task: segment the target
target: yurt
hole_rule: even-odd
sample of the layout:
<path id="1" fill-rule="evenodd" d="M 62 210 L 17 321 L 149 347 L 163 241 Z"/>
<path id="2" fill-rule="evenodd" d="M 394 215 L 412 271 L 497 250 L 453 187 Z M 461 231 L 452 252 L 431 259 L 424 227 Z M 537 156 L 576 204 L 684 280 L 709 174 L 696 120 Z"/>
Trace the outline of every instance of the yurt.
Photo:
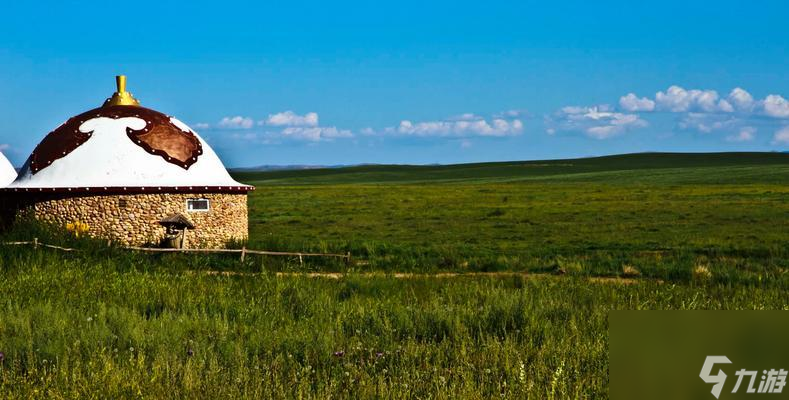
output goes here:
<path id="1" fill-rule="evenodd" d="M 15 169 L 12 165 L 3 154 L 4 153 L 0 152 L 0 188 L 5 187 L 16 179 L 17 173 Z"/>
<path id="2" fill-rule="evenodd" d="M 180 247 L 218 247 L 235 240 L 244 240 L 248 237 L 247 193 L 255 188 L 235 181 L 212 149 L 195 131 L 174 117 L 143 107 L 125 88 L 125 76 L 117 76 L 117 91 L 100 107 L 72 117 L 43 138 L 23 166 L 15 180 L 0 190 L 3 201 L 14 209 L 14 220 L 31 217 L 43 222 L 80 229 L 91 236 L 110 239 L 128 245 L 164 245 Z"/>

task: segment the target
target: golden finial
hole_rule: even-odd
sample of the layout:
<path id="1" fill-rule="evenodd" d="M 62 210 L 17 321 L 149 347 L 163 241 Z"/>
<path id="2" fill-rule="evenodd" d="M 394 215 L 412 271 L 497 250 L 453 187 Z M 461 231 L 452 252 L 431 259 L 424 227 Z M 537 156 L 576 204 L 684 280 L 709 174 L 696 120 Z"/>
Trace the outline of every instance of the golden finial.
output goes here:
<path id="1" fill-rule="evenodd" d="M 109 98 L 105 101 L 104 106 L 124 105 L 125 106 L 139 106 L 139 101 L 132 96 L 132 94 L 126 91 L 126 75 L 117 75 L 116 78 L 117 91 Z"/>

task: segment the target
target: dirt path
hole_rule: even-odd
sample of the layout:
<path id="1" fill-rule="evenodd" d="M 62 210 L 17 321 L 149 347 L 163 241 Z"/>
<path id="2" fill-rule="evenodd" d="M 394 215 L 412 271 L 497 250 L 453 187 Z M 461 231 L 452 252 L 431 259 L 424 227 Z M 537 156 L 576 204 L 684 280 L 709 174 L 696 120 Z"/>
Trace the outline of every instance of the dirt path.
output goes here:
<path id="1" fill-rule="evenodd" d="M 479 272 L 457 273 L 452 272 L 428 273 L 393 273 L 373 272 L 357 273 L 323 272 L 275 272 L 276 277 L 301 277 L 318 278 L 339 280 L 347 276 L 353 276 L 367 278 L 376 278 L 393 277 L 399 279 L 447 279 L 469 277 L 503 277 L 520 276 L 527 279 L 557 279 L 566 278 L 568 275 L 563 275 L 547 273 L 505 272 Z M 635 284 L 646 280 L 643 279 L 617 277 L 587 277 L 589 281 L 595 283 L 622 284 L 626 285 Z M 262 273 L 225 271 L 193 271 L 193 273 L 204 273 L 208 275 L 227 276 L 254 276 Z"/>

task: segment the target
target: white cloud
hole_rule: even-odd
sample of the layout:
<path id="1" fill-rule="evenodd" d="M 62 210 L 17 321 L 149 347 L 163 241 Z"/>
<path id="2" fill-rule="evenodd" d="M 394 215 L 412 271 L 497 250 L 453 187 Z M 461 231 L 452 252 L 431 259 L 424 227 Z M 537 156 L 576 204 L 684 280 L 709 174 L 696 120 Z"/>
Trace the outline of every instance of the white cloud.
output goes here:
<path id="1" fill-rule="evenodd" d="M 201 123 L 196 123 L 195 126 L 196 129 L 210 129 L 210 124 L 206 123 L 205 123 L 199 122 Z"/>
<path id="2" fill-rule="evenodd" d="M 775 126 L 780 119 L 789 119 L 789 100 L 777 94 L 771 94 L 760 100 L 755 98 L 747 91 L 740 87 L 733 88 L 725 98 L 721 98 L 715 90 L 686 89 L 673 84 L 665 91 L 658 91 L 653 98 L 639 97 L 633 92 L 619 98 L 619 109 L 628 112 L 665 112 L 681 114 L 677 125 L 679 129 L 696 131 L 706 133 L 721 131 L 729 133 L 725 140 L 733 142 L 753 141 L 756 137 L 756 129 L 752 125 L 759 124 Z M 618 131 L 615 127 L 582 127 L 587 134 L 605 137 Z M 775 143 L 783 143 L 785 134 L 783 128 L 775 135 Z M 552 134 L 556 130 L 550 126 L 547 133 Z M 771 117 L 772 121 L 767 120 L 763 117 Z"/>
<path id="3" fill-rule="evenodd" d="M 721 99 L 716 91 L 712 90 L 686 90 L 679 86 L 674 85 L 668 88 L 666 92 L 659 91 L 655 96 L 656 109 L 660 111 L 681 112 L 697 111 L 708 112 L 732 112 L 733 108 L 727 100 Z"/>
<path id="4" fill-rule="evenodd" d="M 260 125 L 279 126 L 298 126 L 317 127 L 319 123 L 319 118 L 317 113 L 313 112 L 309 112 L 303 115 L 298 115 L 290 110 L 274 114 L 270 114 L 265 121 L 261 121 Z"/>
<path id="5" fill-rule="evenodd" d="M 279 132 L 280 137 L 299 140 L 316 141 L 321 141 L 330 140 L 338 138 L 347 138 L 354 137 L 350 130 L 344 130 L 333 127 L 287 127 Z"/>
<path id="6" fill-rule="evenodd" d="M 742 88 L 737 87 L 732 90 L 728 96 L 728 100 L 734 107 L 738 111 L 745 112 L 749 112 L 753 110 L 755 103 L 753 98 L 751 94 Z"/>
<path id="7" fill-rule="evenodd" d="M 776 131 L 773 137 L 773 144 L 789 145 L 789 126 L 785 126 L 780 129 Z"/>
<path id="8" fill-rule="evenodd" d="M 571 106 L 565 107 L 546 120 L 548 126 L 546 130 L 550 135 L 558 131 L 578 131 L 596 139 L 607 139 L 621 134 L 627 131 L 648 126 L 648 123 L 636 114 L 629 114 L 610 111 L 610 107 L 606 105 L 592 107 L 583 107 Z"/>
<path id="9" fill-rule="evenodd" d="M 694 130 L 703 133 L 723 132 L 728 134 L 724 139 L 729 142 L 746 142 L 753 141 L 756 137 L 757 128 L 746 124 L 750 123 L 748 118 L 739 118 L 729 114 L 697 113 L 687 113 L 678 123 L 679 128 L 685 130 Z"/>
<path id="10" fill-rule="evenodd" d="M 619 105 L 623 110 L 632 112 L 645 111 L 653 111 L 655 108 L 655 102 L 647 97 L 639 98 L 633 93 L 630 93 L 626 95 L 621 97 L 619 101 Z"/>
<path id="11" fill-rule="evenodd" d="M 684 130 L 695 130 L 703 133 L 707 133 L 735 128 L 741 123 L 740 119 L 728 115 L 705 113 L 688 113 L 679 120 L 678 127 Z"/>
<path id="12" fill-rule="evenodd" d="M 762 106 L 765 114 L 771 117 L 780 118 L 789 118 L 789 102 L 780 95 L 768 95 L 762 102 Z"/>
<path id="13" fill-rule="evenodd" d="M 349 130 L 339 129 L 335 127 L 286 127 L 282 129 L 273 131 L 238 133 L 234 133 L 231 137 L 236 140 L 255 141 L 267 144 L 281 143 L 284 140 L 304 141 L 311 142 L 330 141 L 340 138 L 353 138 L 353 133 Z"/>
<path id="14" fill-rule="evenodd" d="M 661 91 L 656 93 L 654 101 L 647 97 L 638 98 L 633 92 L 623 96 L 619 100 L 620 108 L 624 111 L 637 112 L 660 111 L 678 113 L 735 113 L 743 117 L 748 117 L 760 115 L 783 119 L 789 118 L 789 101 L 780 95 L 770 94 L 762 100 L 755 100 L 749 92 L 739 87 L 734 88 L 725 99 L 720 97 L 715 90 L 702 90 L 694 89 L 688 90 L 676 85 L 672 85 L 665 92 Z"/>
<path id="15" fill-rule="evenodd" d="M 473 145 L 473 143 L 469 140 L 465 139 L 460 142 L 460 147 L 464 149 L 467 149 L 472 147 Z"/>
<path id="16" fill-rule="evenodd" d="M 384 133 L 414 136 L 425 137 L 459 137 L 482 136 L 491 136 L 498 137 L 519 135 L 523 130 L 523 124 L 521 120 L 515 119 L 494 118 L 489 121 L 473 114 L 464 114 L 445 120 L 436 121 L 412 122 L 409 120 L 402 120 L 397 127 L 388 127 L 383 130 Z"/>
<path id="17" fill-rule="evenodd" d="M 0 151 L 6 151 L 12 147 L 8 144 L 0 144 Z"/>
<path id="18" fill-rule="evenodd" d="M 748 126 L 741 128 L 737 134 L 727 136 L 725 141 L 734 142 L 742 142 L 751 141 L 755 139 L 756 128 Z"/>
<path id="19" fill-rule="evenodd" d="M 259 140 L 265 143 L 275 143 L 283 139 L 310 141 L 325 141 L 340 138 L 348 138 L 353 137 L 353 133 L 349 130 L 333 127 L 320 127 L 318 113 L 310 112 L 303 115 L 296 114 L 292 111 L 285 111 L 279 113 L 269 114 L 267 118 L 256 123 L 252 118 L 239 116 L 222 118 L 215 127 L 203 122 L 195 125 L 201 129 L 228 129 L 251 130 L 257 125 L 258 127 L 255 131 L 244 134 L 231 134 L 232 139 L 255 141 Z"/>
<path id="20" fill-rule="evenodd" d="M 237 116 L 232 117 L 223 117 L 218 124 L 219 129 L 248 129 L 253 128 L 254 122 L 251 118 L 247 117 Z"/>

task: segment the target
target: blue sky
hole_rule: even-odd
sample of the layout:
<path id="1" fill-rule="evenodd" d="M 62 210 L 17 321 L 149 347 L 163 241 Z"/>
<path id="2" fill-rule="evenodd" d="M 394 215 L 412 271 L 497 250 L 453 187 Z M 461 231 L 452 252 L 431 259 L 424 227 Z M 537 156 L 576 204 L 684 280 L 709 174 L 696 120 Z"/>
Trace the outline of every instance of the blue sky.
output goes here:
<path id="1" fill-rule="evenodd" d="M 789 26 L 789 6 L 779 1 L 739 2 L 566 2 L 369 2 L 198 2 L 139 1 L 129 2 L 61 2 L 5 5 L 0 20 L 0 150 L 19 166 L 44 135 L 70 116 L 97 106 L 114 91 L 114 74 L 127 74 L 130 90 L 144 105 L 175 116 L 195 128 L 217 151 L 228 166 L 278 164 L 443 163 L 572 157 L 646 151 L 789 151 Z"/>

